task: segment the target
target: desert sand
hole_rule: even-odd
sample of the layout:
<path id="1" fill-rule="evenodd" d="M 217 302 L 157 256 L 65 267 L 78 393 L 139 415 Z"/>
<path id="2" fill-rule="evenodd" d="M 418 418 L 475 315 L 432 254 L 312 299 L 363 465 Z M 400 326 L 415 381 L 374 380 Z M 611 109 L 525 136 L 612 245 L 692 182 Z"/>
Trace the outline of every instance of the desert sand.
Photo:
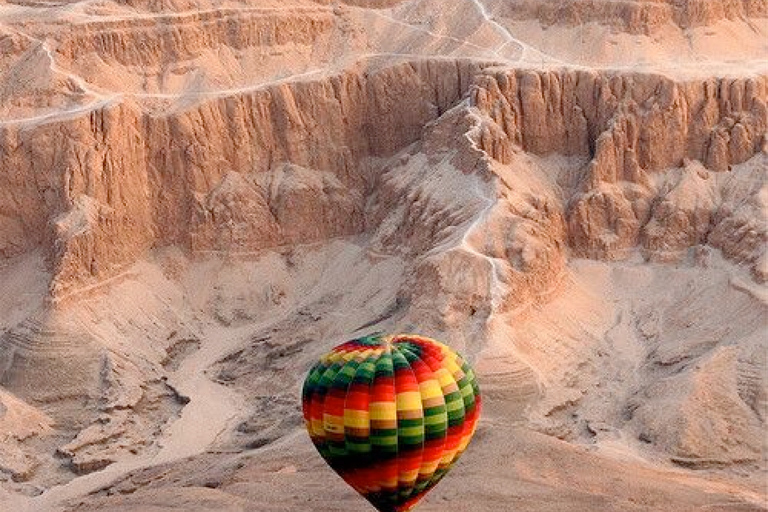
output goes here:
<path id="1" fill-rule="evenodd" d="M 318 357 L 338 343 L 377 331 L 416 332 L 442 340 L 466 356 L 477 372 L 485 406 L 478 430 L 465 456 L 417 509 L 423 511 L 768 511 L 768 3 L 764 0 L 566 0 L 351 0 L 340 2 L 300 0 L 0 0 L 0 510 L 12 512 L 355 511 L 370 507 L 319 458 L 304 430 L 299 394 L 304 375 Z"/>

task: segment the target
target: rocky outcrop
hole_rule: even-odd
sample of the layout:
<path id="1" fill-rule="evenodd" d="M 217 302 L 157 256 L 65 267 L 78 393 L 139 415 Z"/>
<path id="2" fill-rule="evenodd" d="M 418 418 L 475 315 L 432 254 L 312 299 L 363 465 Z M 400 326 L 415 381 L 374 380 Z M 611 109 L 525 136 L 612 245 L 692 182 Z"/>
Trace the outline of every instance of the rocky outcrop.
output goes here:
<path id="1" fill-rule="evenodd" d="M 708 180 L 716 181 L 715 177 L 698 163 L 690 161 L 679 173 L 679 179 L 662 188 L 658 198 L 654 203 L 649 221 L 643 228 L 643 245 L 654 259 L 665 260 L 668 254 L 672 259 L 676 259 L 679 253 L 687 248 L 706 243 L 711 224 L 719 202 L 717 187 L 709 185 Z"/>
<path id="2" fill-rule="evenodd" d="M 103 405 L 101 414 L 87 427 L 79 431 L 74 438 L 57 449 L 57 455 L 65 459 L 70 469 L 77 474 L 84 474 L 99 470 L 121 459 L 147 449 L 151 444 L 150 440 L 156 437 L 169 419 L 174 419 L 187 401 L 178 396 L 166 383 L 155 381 L 142 384 L 142 391 L 136 399 L 120 403 L 111 403 Z"/>
<path id="3" fill-rule="evenodd" d="M 148 202 L 148 181 L 144 140 L 138 133 L 139 123 L 137 113 L 126 104 L 116 104 L 67 120 L 42 124 L 31 129 L 11 125 L 0 128 L 0 181 L 2 185 L 0 214 L 23 227 L 25 237 L 1 244 L 9 248 L 28 249 L 45 241 L 57 277 L 52 284 L 52 291 L 57 294 L 64 293 L 71 283 L 81 281 L 88 275 L 95 281 L 113 275 L 150 245 L 153 239 L 152 220 Z M 118 234 L 125 242 L 115 243 Z M 14 253 L 6 249 L 6 256 Z"/>
<path id="4" fill-rule="evenodd" d="M 536 19 L 546 26 L 558 24 L 574 25 L 592 22 L 608 25 L 620 31 L 635 34 L 650 34 L 666 25 L 674 24 L 682 28 L 686 28 L 709 25 L 721 20 L 729 20 L 764 17 L 768 17 L 768 4 L 761 0 L 729 0 L 718 2 L 703 0 L 664 0 L 649 2 L 602 0 L 569 0 L 561 2 L 538 2 L 530 0 L 515 0 L 511 2 L 498 2 L 495 11 L 497 15 L 518 19 Z"/>
<path id="5" fill-rule="evenodd" d="M 61 481 L 63 467 L 77 473 L 85 473 L 99 469 L 117 460 L 156 449 L 152 441 L 170 420 L 175 418 L 188 400 L 178 394 L 167 382 L 167 367 L 177 366 L 184 356 L 176 345 L 197 340 L 178 309 L 168 304 L 148 290 L 138 293 L 138 301 L 130 298 L 133 282 L 112 296 L 101 296 L 99 301 L 80 300 L 42 308 L 18 324 L 12 321 L 0 330 L 0 440 L 5 449 L 1 449 L 0 474 L 7 471 L 14 480 Z M 37 427 L 42 417 L 55 428 L 55 435 L 48 435 L 49 428 Z M 152 275 L 153 285 L 162 288 L 162 276 Z M 16 395 L 9 398 L 4 394 L 6 389 Z M 49 455 L 35 458 L 33 453 Z M 3 404 L 10 410 L 4 415 Z"/>
<path id="6" fill-rule="evenodd" d="M 685 157 L 711 163 L 710 167 L 718 171 L 726 170 L 728 165 L 742 162 L 761 150 L 768 123 L 768 77 L 762 76 L 739 79 L 711 79 L 704 81 L 681 82 L 656 74 L 587 71 L 564 69 L 557 71 L 502 70 L 488 72 L 478 79 L 471 93 L 472 103 L 494 120 L 510 141 L 535 154 L 554 153 L 594 157 L 596 179 L 610 183 L 623 179 L 639 181 L 638 168 L 650 172 L 681 166 Z"/>
<path id="7" fill-rule="evenodd" d="M 682 83 L 654 74 L 487 69 L 467 61 L 422 61 L 363 71 L 350 71 L 322 80 L 288 83 L 211 99 L 163 116 L 143 114 L 133 102 L 112 103 L 80 116 L 28 125 L 7 124 L 0 128 L 0 194 L 5 194 L 0 204 L 0 250 L 4 256 L 21 253 L 45 242 L 54 274 L 52 292 L 57 296 L 115 275 L 152 245 L 180 244 L 196 251 L 252 251 L 271 246 L 359 233 L 365 229 L 364 202 L 378 177 L 373 157 L 386 157 L 422 138 L 423 147 L 437 156 L 449 130 L 456 150 L 451 163 L 466 173 L 479 161 L 463 134 L 468 132 L 479 149 L 503 164 L 510 165 L 518 148 L 540 155 L 555 153 L 591 158 L 579 192 L 568 201 L 569 240 L 576 253 L 593 257 L 619 257 L 641 240 L 640 229 L 648 222 L 653 195 L 649 176 L 695 159 L 720 172 L 753 156 L 765 144 L 767 79 L 763 77 Z M 469 90 L 475 120 L 465 121 L 467 107 L 458 103 Z M 378 195 L 399 195 L 398 186 L 389 191 L 385 180 Z M 652 250 L 656 236 L 643 237 Z M 748 238 L 753 250 L 760 238 Z M 450 225 L 461 219 L 442 217 Z"/>
<path id="8" fill-rule="evenodd" d="M 373 197 L 369 228 L 373 233 L 372 245 L 381 251 L 405 255 L 416 262 L 404 292 L 410 315 L 425 329 L 457 333 L 455 343 L 464 344 L 469 351 L 478 350 L 477 334 L 485 335 L 491 316 L 541 302 L 558 286 L 566 264 L 566 238 L 565 219 L 558 187 L 554 182 L 541 178 L 547 174 L 534 160 L 519 152 L 514 152 L 495 122 L 482 111 L 463 102 L 426 127 L 420 141 L 397 155 L 395 162 L 382 176 Z M 507 148 L 500 153 L 483 151 L 481 147 L 491 130 L 503 139 L 495 148 Z M 507 160 L 503 166 L 493 156 Z"/>
<path id="9" fill-rule="evenodd" d="M 367 158 L 389 155 L 419 138 L 423 126 L 440 116 L 461 98 L 481 66 L 463 61 L 426 61 L 363 72 L 350 71 L 324 80 L 279 85 L 202 102 L 186 110 L 160 117 L 145 115 L 131 102 L 115 103 L 93 110 L 89 115 L 31 125 L 0 125 L 0 219 L 12 228 L 0 233 L 0 247 L 5 257 L 25 251 L 46 241 L 55 273 L 53 291 L 57 295 L 115 274 L 149 246 L 177 243 L 196 250 L 247 250 L 301 239 L 306 242 L 361 230 L 363 198 L 371 182 Z M 315 217 L 307 228 L 307 216 Z M 338 217 L 349 218 L 339 225 Z"/>
<path id="10" fill-rule="evenodd" d="M 14 482 L 27 481 L 41 463 L 25 446 L 25 442 L 32 439 L 39 439 L 47 436 L 52 433 L 53 420 L 42 411 L 27 404 L 11 394 L 0 389 L 0 477 L 7 473 Z"/>
<path id="11" fill-rule="evenodd" d="M 73 327 L 70 322 L 58 315 L 52 314 L 39 314 L 27 319 L 16 327 L 3 332 L 0 338 L 4 350 L 0 354 L 0 385 L 13 392 L 23 400 L 33 398 L 40 403 L 63 403 L 69 400 L 77 400 L 98 388 L 98 379 L 101 362 L 101 349 L 91 335 Z M 57 382 L 57 386 L 51 386 L 50 382 Z"/>
<path id="12" fill-rule="evenodd" d="M 754 276 L 760 281 L 764 282 L 768 281 L 768 221 L 765 216 L 768 209 L 768 155 L 764 154 L 754 159 L 753 165 L 723 180 L 720 190 L 721 200 L 711 222 L 712 228 L 707 238 L 709 244 L 722 250 L 727 257 L 750 267 Z"/>
<path id="13" fill-rule="evenodd" d="M 224 176 L 217 186 L 198 203 L 190 236 L 190 248 L 194 251 L 259 251 L 267 247 L 300 243 L 359 233 L 362 229 L 364 200 L 361 191 L 344 186 L 333 173 L 313 170 L 286 163 L 268 172 L 245 177 L 233 171 Z M 304 222 L 312 218 L 315 222 Z"/>
<path id="14" fill-rule="evenodd" d="M 641 242 L 649 253 L 663 258 L 662 252 L 678 257 L 683 249 L 706 240 L 711 228 L 710 217 L 715 215 L 720 203 L 714 199 L 694 207 L 690 214 L 679 212 L 671 221 L 669 215 L 687 201 L 655 199 L 660 192 L 653 184 L 653 176 L 672 168 L 685 167 L 688 178 L 682 186 L 686 197 L 696 193 L 695 175 L 708 177 L 711 171 L 724 172 L 762 152 L 768 124 L 768 78 L 723 79 L 700 82 L 676 82 L 658 75 L 623 74 L 607 75 L 586 71 L 500 71 L 481 74 L 471 93 L 472 103 L 492 120 L 500 134 L 486 129 L 478 142 L 487 153 L 504 162 L 515 147 L 538 154 L 558 153 L 589 158 L 579 189 L 568 201 L 569 243 L 577 255 L 600 258 L 620 258 Z M 731 249 L 728 256 L 750 263 L 757 276 L 763 257 L 762 245 L 766 235 L 765 225 L 747 227 L 739 251 Z M 703 162 L 709 170 L 692 171 L 693 161 Z M 751 207 L 748 214 L 742 214 L 742 224 L 757 211 Z M 758 166 L 754 170 L 755 180 L 765 179 Z M 716 234 L 712 242 L 717 246 L 723 245 Z"/>

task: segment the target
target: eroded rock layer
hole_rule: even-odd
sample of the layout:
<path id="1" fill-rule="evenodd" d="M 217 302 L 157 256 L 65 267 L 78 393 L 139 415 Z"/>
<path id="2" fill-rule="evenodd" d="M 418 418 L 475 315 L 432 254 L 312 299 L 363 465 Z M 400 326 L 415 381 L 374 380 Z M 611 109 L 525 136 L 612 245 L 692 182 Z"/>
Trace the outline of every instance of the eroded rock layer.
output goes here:
<path id="1" fill-rule="evenodd" d="M 55 274 L 54 293 L 113 275 L 153 244 L 181 243 L 194 250 L 252 250 L 301 240 L 305 242 L 361 231 L 364 195 L 372 180 L 365 158 L 388 155 L 416 140 L 425 124 L 436 119 L 463 96 L 480 66 L 469 62 L 435 61 L 403 64 L 368 73 L 349 72 L 324 80 L 286 84 L 208 101 L 176 113 L 160 117 L 144 115 L 132 103 L 116 103 L 91 111 L 88 115 L 31 126 L 0 126 L 3 192 L 1 217 L 6 225 L 0 246 L 6 258 L 47 241 Z M 298 225 L 311 214 L 318 222 L 308 234 Z M 304 214 L 295 210 L 300 201 Z"/>
<path id="2" fill-rule="evenodd" d="M 710 171 L 722 172 L 760 152 L 765 144 L 767 79 L 763 77 L 680 82 L 655 74 L 484 69 L 468 61 L 419 61 L 363 72 L 347 72 L 326 79 L 280 85 L 206 101 L 166 115 L 147 115 L 131 102 L 115 102 L 71 119 L 0 127 L 3 204 L 0 251 L 7 257 L 45 244 L 55 275 L 52 291 L 56 294 L 112 276 L 151 246 L 180 243 L 195 251 L 243 251 L 362 232 L 365 198 L 377 180 L 370 158 L 387 156 L 421 138 L 423 127 L 454 107 L 479 110 L 481 118 L 475 138 L 480 148 L 502 164 L 510 164 L 516 151 L 577 156 L 590 160 L 576 191 L 567 201 L 570 244 L 577 254 L 615 258 L 641 242 L 652 251 L 660 247 L 658 226 L 642 232 L 648 221 L 669 222 L 652 203 L 657 192 L 650 182 L 657 173 L 698 160 Z M 699 215 L 694 226 L 683 226 L 685 242 L 672 243 L 678 250 L 704 241 L 715 226 Z M 728 250 L 734 258 L 756 265 L 763 240 L 758 232 L 739 250 Z M 741 207 L 737 202 L 730 212 L 720 211 L 717 222 L 744 223 L 732 218 Z M 310 217 L 315 219 L 309 231 L 301 224 Z M 714 217 L 719 203 L 706 208 Z M 468 94 L 469 105 L 458 105 Z"/>
<path id="3" fill-rule="evenodd" d="M 765 470 L 766 395 L 765 282 L 768 277 L 768 74 L 753 54 L 763 48 L 765 2 L 631 1 L 510 2 L 473 0 L 228 1 L 0 2 L 0 508 L 12 510 L 145 510 L 155 507 L 246 511 L 332 509 L 352 500 L 317 471 L 307 450 L 294 392 L 308 366 L 333 344 L 377 330 L 424 333 L 444 340 L 475 362 L 488 405 L 469 462 L 477 470 L 423 506 L 436 511 L 442 499 L 482 511 L 517 505 L 548 512 L 560 507 L 620 510 L 760 509 L 760 482 Z M 303 483 L 330 492 L 328 500 L 309 496 Z M 648 65 L 658 54 L 674 55 L 673 64 Z M 716 39 L 725 50 L 701 54 Z"/>
<path id="4" fill-rule="evenodd" d="M 515 0 L 504 2 L 496 2 L 498 6 L 497 12 L 503 16 L 518 18 L 536 18 L 546 25 L 567 23 L 574 24 L 593 22 L 607 24 L 617 29 L 631 33 L 651 33 L 668 23 L 684 28 L 710 25 L 724 19 L 748 19 L 768 16 L 768 4 L 761 0 L 730 0 L 719 2 L 712 2 L 705 0 L 689 0 L 633 1 L 587 0 L 569 0 L 557 3 L 528 0 Z"/>

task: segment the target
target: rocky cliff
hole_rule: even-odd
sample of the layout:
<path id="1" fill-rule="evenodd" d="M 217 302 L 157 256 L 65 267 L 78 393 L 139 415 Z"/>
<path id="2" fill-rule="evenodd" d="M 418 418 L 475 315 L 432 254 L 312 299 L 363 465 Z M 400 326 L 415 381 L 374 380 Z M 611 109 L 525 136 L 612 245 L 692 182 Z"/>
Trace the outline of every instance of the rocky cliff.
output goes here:
<path id="1" fill-rule="evenodd" d="M 53 289 L 55 294 L 112 276 L 149 246 L 178 242 L 194 250 L 250 250 L 297 241 L 300 236 L 304 242 L 361 231 L 364 196 L 372 181 L 367 158 L 385 156 L 416 140 L 425 124 L 436 119 L 463 96 L 480 66 L 467 62 L 434 61 L 398 65 L 366 73 L 349 72 L 323 80 L 278 85 L 201 102 L 185 110 L 162 116 L 146 115 L 132 102 L 115 102 L 72 119 L 0 127 L 3 194 L 1 217 L 8 228 L 3 231 L 0 248 L 6 257 L 45 243 L 55 275 Z M 311 233 L 302 232 L 298 225 L 305 218 L 295 209 L 300 202 L 304 212 L 319 221 Z"/>
<path id="2" fill-rule="evenodd" d="M 422 137 L 423 128 L 456 107 L 460 116 L 476 108 L 479 114 L 475 129 L 464 123 L 479 147 L 501 164 L 509 164 L 520 150 L 543 156 L 554 153 L 589 159 L 577 188 L 565 198 L 569 243 L 576 254 L 615 259 L 639 243 L 651 252 L 668 249 L 658 240 L 682 237 L 675 250 L 706 242 L 708 233 L 714 232 L 713 242 L 736 259 L 758 267 L 765 228 L 738 219 L 742 199 L 707 205 L 708 214 L 679 224 L 657 199 L 656 175 L 698 160 L 709 172 L 722 172 L 762 151 L 766 136 L 766 77 L 680 82 L 658 75 L 563 71 L 501 70 L 461 61 L 420 61 L 365 71 L 347 72 L 325 79 L 279 85 L 207 100 L 163 116 L 145 114 L 133 101 L 114 101 L 80 116 L 38 123 L 6 124 L 0 128 L 3 204 L 0 251 L 7 257 L 45 244 L 54 276 L 54 295 L 113 276 L 151 246 L 179 243 L 195 251 L 242 251 L 361 232 L 364 228 L 364 202 L 378 178 L 371 159 L 391 155 Z M 755 232 L 736 248 L 718 238 L 722 223 Z M 316 219 L 310 232 L 298 226 L 309 217 Z M 462 158 L 474 158 L 468 145 L 459 152 Z M 454 135 L 459 148 L 463 135 Z M 459 104 L 468 95 L 469 105 Z"/>
<path id="3" fill-rule="evenodd" d="M 759 193 L 765 178 L 758 163 L 747 177 L 715 177 L 762 152 L 766 142 L 768 80 L 764 77 L 677 82 L 658 75 L 597 74 L 589 71 L 531 72 L 527 71 L 484 73 L 472 93 L 472 102 L 492 120 L 495 128 L 486 130 L 479 142 L 490 155 L 504 163 L 516 147 L 540 155 L 555 153 L 580 156 L 589 161 L 572 196 L 567 199 L 570 246 L 577 255 L 616 259 L 640 243 L 650 254 L 662 257 L 708 241 L 722 248 L 718 234 L 727 225 L 751 234 L 741 243 L 740 255 L 727 251 L 732 257 L 749 264 L 760 279 L 764 279 L 766 230 L 758 215 L 749 220 L 732 218 L 744 203 L 760 205 Z M 689 196 L 704 188 L 717 195 L 726 182 L 750 181 L 756 186 L 739 199 L 715 199 L 686 207 L 687 201 L 677 201 L 674 213 L 662 198 L 668 192 L 659 186 L 670 169 L 686 167 L 688 176 L 698 164 L 703 181 L 713 176 L 709 186 L 681 180 L 674 185 Z"/>
<path id="4" fill-rule="evenodd" d="M 721 20 L 746 19 L 764 17 L 768 16 L 768 4 L 762 0 L 731 0 L 719 2 L 713 2 L 705 0 L 672 0 L 650 1 L 570 0 L 562 2 L 538 2 L 530 0 L 516 0 L 509 2 L 495 2 L 495 11 L 498 15 L 517 19 L 532 18 L 540 20 L 544 25 L 565 24 L 576 24 L 594 22 L 608 25 L 621 32 L 651 34 L 667 24 L 674 24 L 682 28 L 711 25 Z"/>

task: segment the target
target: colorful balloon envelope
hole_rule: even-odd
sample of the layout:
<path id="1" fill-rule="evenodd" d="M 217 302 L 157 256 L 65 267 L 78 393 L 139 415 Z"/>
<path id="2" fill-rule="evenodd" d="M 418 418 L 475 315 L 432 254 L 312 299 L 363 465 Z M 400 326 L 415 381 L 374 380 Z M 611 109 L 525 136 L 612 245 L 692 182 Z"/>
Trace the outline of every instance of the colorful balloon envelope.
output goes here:
<path id="1" fill-rule="evenodd" d="M 462 357 L 445 345 L 430 338 L 410 334 L 387 336 L 376 334 L 344 343 L 327 354 L 312 368 L 304 384 L 302 400 L 306 427 L 315 446 L 322 456 L 337 473 L 381 512 L 402 512 L 410 510 L 447 472 L 465 450 L 476 428 L 481 406 L 479 390 L 473 371 Z"/>

